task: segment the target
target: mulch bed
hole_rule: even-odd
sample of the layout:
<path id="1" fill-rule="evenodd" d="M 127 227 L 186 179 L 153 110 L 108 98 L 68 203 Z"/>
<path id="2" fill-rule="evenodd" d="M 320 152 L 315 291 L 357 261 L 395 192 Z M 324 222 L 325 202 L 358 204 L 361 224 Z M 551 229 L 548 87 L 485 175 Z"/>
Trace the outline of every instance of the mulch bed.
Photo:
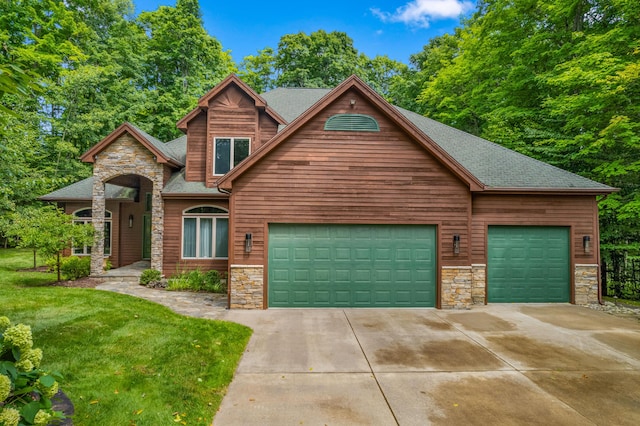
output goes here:
<path id="1" fill-rule="evenodd" d="M 98 285 L 104 282 L 104 279 L 92 277 L 86 277 L 75 280 L 63 281 L 59 281 L 51 283 L 50 286 L 72 287 L 75 288 L 94 288 Z M 44 273 L 49 271 L 47 266 L 39 266 L 41 267 L 34 268 L 20 269 L 19 272 L 40 272 Z"/>

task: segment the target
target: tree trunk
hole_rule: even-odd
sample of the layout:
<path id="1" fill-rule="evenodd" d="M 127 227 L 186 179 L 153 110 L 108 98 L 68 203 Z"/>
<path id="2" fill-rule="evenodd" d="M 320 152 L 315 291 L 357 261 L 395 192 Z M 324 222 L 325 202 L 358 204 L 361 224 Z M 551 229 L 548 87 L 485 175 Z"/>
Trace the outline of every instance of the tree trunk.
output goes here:
<path id="1" fill-rule="evenodd" d="M 35 270 L 37 266 L 36 253 L 36 249 L 34 249 L 33 252 L 33 269 Z"/>
<path id="2" fill-rule="evenodd" d="M 61 280 L 60 260 L 60 254 L 58 251 L 57 258 L 57 279 L 59 283 Z"/>

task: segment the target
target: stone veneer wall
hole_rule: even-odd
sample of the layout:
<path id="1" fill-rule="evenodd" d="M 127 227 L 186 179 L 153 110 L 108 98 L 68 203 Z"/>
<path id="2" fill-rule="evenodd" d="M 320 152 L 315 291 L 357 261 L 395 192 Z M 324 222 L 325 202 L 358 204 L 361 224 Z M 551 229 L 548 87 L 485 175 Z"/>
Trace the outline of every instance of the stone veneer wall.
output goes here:
<path id="1" fill-rule="evenodd" d="M 230 309 L 263 309 L 264 294 L 263 293 L 263 279 L 264 269 L 263 265 L 230 265 L 230 272 L 229 286 L 230 290 Z"/>
<path id="2" fill-rule="evenodd" d="M 452 267 L 444 266 L 441 271 L 441 309 L 467 309 L 473 303 L 472 296 L 472 267 L 464 266 L 458 266 Z"/>
<path id="3" fill-rule="evenodd" d="M 598 280 L 599 266 L 596 264 L 575 264 L 575 304 L 580 305 L 586 305 L 594 303 L 598 303 Z"/>
<path id="4" fill-rule="evenodd" d="M 472 301 L 474 305 L 484 305 L 486 298 L 486 264 L 472 264 L 472 289 L 471 291 Z"/>
<path id="5" fill-rule="evenodd" d="M 115 177 L 125 175 L 136 175 L 144 177 L 152 181 L 153 185 L 152 196 L 151 227 L 151 268 L 162 271 L 164 210 L 161 192 L 163 185 L 164 169 L 162 164 L 158 163 L 151 152 L 129 134 L 125 134 L 114 141 L 96 156 L 93 168 L 94 179 L 92 209 L 92 222 L 96 231 L 96 238 L 92 247 L 91 266 L 92 275 L 103 274 L 104 242 L 102 237 L 104 228 L 105 192 L 105 183 Z"/>

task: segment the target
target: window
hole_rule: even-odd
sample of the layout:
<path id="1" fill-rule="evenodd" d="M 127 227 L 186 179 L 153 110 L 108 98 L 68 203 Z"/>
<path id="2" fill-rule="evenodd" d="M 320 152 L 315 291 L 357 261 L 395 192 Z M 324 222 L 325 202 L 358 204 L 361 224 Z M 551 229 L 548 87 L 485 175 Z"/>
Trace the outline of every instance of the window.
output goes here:
<path id="1" fill-rule="evenodd" d="M 228 212 L 221 208 L 210 206 L 203 206 L 190 209 L 183 212 L 182 258 L 228 258 Z"/>
<path id="2" fill-rule="evenodd" d="M 214 143 L 214 175 L 221 175 L 225 174 L 234 167 L 238 165 L 243 160 L 248 157 L 250 150 L 250 138 L 215 138 Z"/>
<path id="3" fill-rule="evenodd" d="M 105 211 L 104 232 L 104 255 L 111 255 L 111 240 L 112 218 L 112 213 L 108 211 Z M 92 224 L 92 208 L 84 208 L 73 213 L 74 218 L 73 222 L 76 224 Z M 82 247 L 72 247 L 72 254 L 79 256 L 91 255 L 91 246 L 84 246 Z"/>

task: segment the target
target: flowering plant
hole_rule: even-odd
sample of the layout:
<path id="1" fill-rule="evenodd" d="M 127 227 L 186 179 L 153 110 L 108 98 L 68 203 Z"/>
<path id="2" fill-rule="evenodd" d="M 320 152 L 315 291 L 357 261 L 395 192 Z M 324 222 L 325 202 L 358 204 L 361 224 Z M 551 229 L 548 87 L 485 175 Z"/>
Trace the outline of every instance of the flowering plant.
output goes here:
<path id="1" fill-rule="evenodd" d="M 43 354 L 41 349 L 33 347 L 32 335 L 30 326 L 22 324 L 12 325 L 9 319 L 5 316 L 0 316 L 0 426 L 17 426 L 30 425 L 45 426 L 56 420 L 64 418 L 62 412 L 53 411 L 51 399 L 58 391 L 58 374 L 47 372 L 39 368 Z"/>

